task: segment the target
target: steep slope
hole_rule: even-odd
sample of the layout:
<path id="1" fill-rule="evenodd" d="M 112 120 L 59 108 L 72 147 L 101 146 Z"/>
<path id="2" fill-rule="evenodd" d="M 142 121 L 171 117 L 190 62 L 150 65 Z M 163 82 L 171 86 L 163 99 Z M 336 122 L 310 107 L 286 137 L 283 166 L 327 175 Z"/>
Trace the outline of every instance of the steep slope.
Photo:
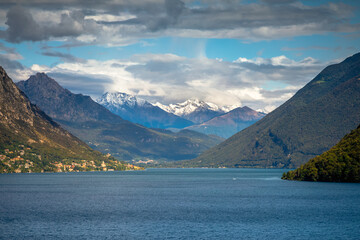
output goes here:
<path id="1" fill-rule="evenodd" d="M 105 161 L 107 166 L 117 167 L 118 170 L 126 168 L 113 158 L 109 158 L 94 150 L 62 128 L 36 106 L 30 103 L 26 96 L 20 91 L 8 76 L 3 68 L 0 66 L 0 160 L 0 172 L 26 172 L 57 171 L 59 170 L 55 164 L 81 164 L 89 167 L 91 165 L 93 170 L 101 167 L 101 161 Z M 77 170 L 86 170 L 82 166 Z M 60 171 L 67 171 L 63 167 Z M 92 165 L 89 161 L 93 161 Z"/>
<path id="2" fill-rule="evenodd" d="M 223 109 L 212 103 L 208 103 L 197 99 L 190 99 L 182 103 L 172 104 L 168 106 L 158 103 L 154 104 L 164 110 L 168 112 L 176 115 L 191 121 L 198 124 L 209 120 L 226 112 Z"/>
<path id="3" fill-rule="evenodd" d="M 355 128 L 360 121 L 360 55 L 359 53 L 338 64 L 332 65 L 327 67 L 309 83 L 295 94 L 291 99 L 256 123 L 238 133 L 219 145 L 211 149 L 188 164 L 195 166 L 218 166 L 241 167 L 297 167 L 336 144 L 346 133 Z"/>
<path id="4" fill-rule="evenodd" d="M 308 162 L 297 169 L 284 174 L 282 178 L 290 180 L 315 181 L 340 182 L 360 182 L 360 125 L 348 134 L 337 144 L 328 151 L 312 159 Z"/>
<path id="5" fill-rule="evenodd" d="M 118 93 L 105 93 L 102 97 L 97 100 L 97 102 L 109 110 L 113 113 L 123 118 L 132 122 L 140 124 L 147 127 L 154 128 L 160 128 L 164 129 L 169 128 L 185 128 L 194 124 L 190 121 L 182 118 L 171 113 L 169 113 L 156 106 L 154 106 L 147 101 L 125 93 L 116 92 Z"/>
<path id="6" fill-rule="evenodd" d="M 206 134 L 213 134 L 224 138 L 228 138 L 238 132 L 248 127 L 256 122 L 265 116 L 266 114 L 252 110 L 251 108 L 244 106 L 246 107 L 241 107 L 234 109 L 229 112 L 219 116 L 213 118 L 201 124 L 191 126 L 186 128 L 187 129 L 197 131 Z"/>
<path id="7" fill-rule="evenodd" d="M 194 158 L 207 149 L 222 141 L 218 138 L 212 137 L 203 134 L 201 141 L 193 139 L 191 136 L 178 135 L 169 131 L 161 131 L 153 129 L 149 129 L 140 125 L 129 122 L 114 114 L 99 104 L 93 101 L 90 97 L 79 94 L 74 94 L 67 90 L 62 88 L 55 80 L 50 78 L 46 74 L 40 73 L 30 77 L 27 81 L 22 81 L 18 83 L 19 88 L 28 96 L 31 101 L 40 107 L 56 121 L 60 123 L 62 126 L 97 150 L 106 153 L 110 153 L 117 158 L 130 161 L 144 159 L 167 160 L 178 160 Z"/>
<path id="8" fill-rule="evenodd" d="M 73 94 L 68 90 L 63 88 L 54 80 L 50 78 L 44 73 L 37 73 L 36 75 L 32 75 L 27 81 L 21 81 L 16 84 L 29 98 L 33 104 L 41 107 L 41 109 L 53 118 L 63 121 L 74 122 L 97 121 L 102 121 L 110 123 L 121 123 L 126 122 L 103 107 L 92 100 L 89 96 L 85 96 L 81 94 Z"/>

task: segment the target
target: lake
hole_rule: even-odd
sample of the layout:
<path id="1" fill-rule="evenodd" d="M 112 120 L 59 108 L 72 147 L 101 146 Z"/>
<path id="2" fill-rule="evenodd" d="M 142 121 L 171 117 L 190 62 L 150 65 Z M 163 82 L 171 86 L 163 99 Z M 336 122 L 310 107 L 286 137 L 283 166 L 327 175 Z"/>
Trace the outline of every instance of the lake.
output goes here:
<path id="1" fill-rule="evenodd" d="M 360 239 L 360 184 L 342 183 L 321 183 L 286 181 L 279 179 L 285 170 L 270 169 L 149 169 L 145 171 L 27 174 L 0 174 L 0 238 L 5 239 Z"/>

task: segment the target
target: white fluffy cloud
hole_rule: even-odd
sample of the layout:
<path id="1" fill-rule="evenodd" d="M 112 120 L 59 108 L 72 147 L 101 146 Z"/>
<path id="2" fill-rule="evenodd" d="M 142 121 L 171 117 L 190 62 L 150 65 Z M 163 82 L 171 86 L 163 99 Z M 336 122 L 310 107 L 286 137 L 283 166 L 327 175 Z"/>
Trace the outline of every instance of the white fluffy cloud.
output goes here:
<path id="1" fill-rule="evenodd" d="M 284 56 L 280 56 L 268 59 L 262 58 L 251 59 L 241 58 L 232 62 L 203 58 L 193 59 L 182 57 L 172 54 L 144 54 L 134 56 L 128 60 L 117 59 L 105 61 L 89 60 L 85 62 L 74 62 L 62 63 L 52 67 L 33 65 L 31 69 L 33 73 L 38 71 L 48 73 L 65 87 L 73 91 L 91 95 L 96 97 L 107 91 L 120 91 L 140 96 L 152 102 L 173 103 L 183 101 L 189 98 L 195 97 L 221 105 L 231 105 L 236 104 L 247 105 L 255 109 L 271 110 L 291 97 L 295 92 L 309 81 L 326 65 L 311 58 L 306 58 L 300 61 L 295 61 Z M 271 85 L 271 89 L 266 86 Z"/>

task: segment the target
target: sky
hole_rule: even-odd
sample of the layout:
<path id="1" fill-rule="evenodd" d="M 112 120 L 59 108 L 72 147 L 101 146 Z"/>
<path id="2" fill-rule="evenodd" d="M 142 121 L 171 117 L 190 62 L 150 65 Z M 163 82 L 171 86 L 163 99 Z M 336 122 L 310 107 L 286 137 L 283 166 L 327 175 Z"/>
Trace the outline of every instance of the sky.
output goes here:
<path id="1" fill-rule="evenodd" d="M 31 75 L 41 72 L 46 73 L 72 92 L 88 95 L 95 99 L 107 92 L 125 92 L 142 98 L 154 103 L 159 102 L 165 104 L 182 102 L 190 98 L 196 98 L 223 106 L 233 105 L 248 106 L 254 109 L 269 112 L 286 101 L 328 65 L 337 63 L 360 51 L 360 1 L 312 0 L 260 0 L 256 1 L 242 0 L 142 0 L 113 0 L 107 1 L 85 0 L 0 0 L 0 63 L 14 81 L 26 80 Z"/>

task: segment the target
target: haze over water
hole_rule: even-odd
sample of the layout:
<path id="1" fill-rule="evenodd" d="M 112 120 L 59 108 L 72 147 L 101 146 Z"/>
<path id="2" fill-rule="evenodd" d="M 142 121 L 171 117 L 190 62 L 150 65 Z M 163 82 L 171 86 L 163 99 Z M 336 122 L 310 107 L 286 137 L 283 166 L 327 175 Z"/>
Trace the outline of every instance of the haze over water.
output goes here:
<path id="1" fill-rule="evenodd" d="M 360 234 L 360 184 L 295 182 L 280 180 L 283 170 L 249 169 L 149 169 L 145 171 L 122 172 L 53 173 L 49 174 L 12 174 L 0 175 L 0 236 L 4 239 L 290 239 L 357 239 Z"/>

